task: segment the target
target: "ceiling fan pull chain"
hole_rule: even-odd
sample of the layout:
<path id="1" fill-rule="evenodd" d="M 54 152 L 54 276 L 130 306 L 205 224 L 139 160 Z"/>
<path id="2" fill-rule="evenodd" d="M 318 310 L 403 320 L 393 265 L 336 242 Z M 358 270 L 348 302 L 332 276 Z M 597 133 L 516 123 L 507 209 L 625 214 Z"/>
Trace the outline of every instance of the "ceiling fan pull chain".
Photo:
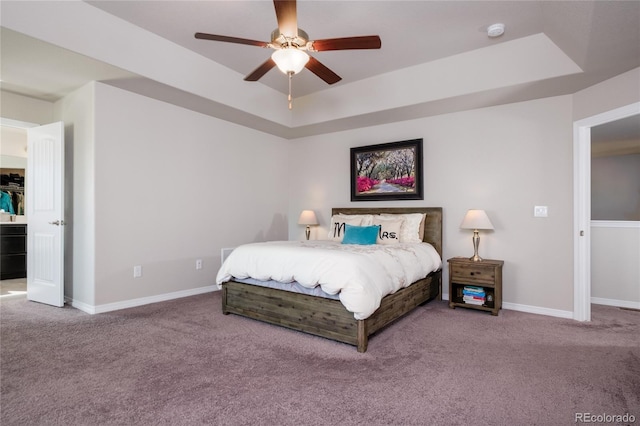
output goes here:
<path id="1" fill-rule="evenodd" d="M 293 72 L 288 72 L 289 86 L 288 102 L 288 106 L 289 110 L 292 110 L 292 94 L 291 96 L 292 80 Z"/>

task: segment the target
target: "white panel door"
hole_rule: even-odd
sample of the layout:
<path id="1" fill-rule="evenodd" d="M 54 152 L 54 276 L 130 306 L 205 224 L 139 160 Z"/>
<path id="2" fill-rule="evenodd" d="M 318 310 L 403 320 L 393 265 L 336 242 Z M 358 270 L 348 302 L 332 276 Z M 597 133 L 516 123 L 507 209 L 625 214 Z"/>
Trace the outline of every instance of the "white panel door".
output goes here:
<path id="1" fill-rule="evenodd" d="M 28 223 L 27 228 L 27 299 L 59 307 L 64 306 L 64 131 L 64 123 L 58 122 L 28 129 L 28 156 L 26 175 L 26 214 Z"/>

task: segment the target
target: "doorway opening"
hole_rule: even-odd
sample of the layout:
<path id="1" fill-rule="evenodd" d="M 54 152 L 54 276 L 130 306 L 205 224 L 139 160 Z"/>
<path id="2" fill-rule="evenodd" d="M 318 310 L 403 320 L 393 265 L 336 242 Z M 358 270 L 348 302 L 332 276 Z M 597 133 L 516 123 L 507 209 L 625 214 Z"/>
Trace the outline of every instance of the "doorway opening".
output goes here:
<path id="1" fill-rule="evenodd" d="M 591 128 L 603 124 L 640 114 L 640 102 L 639 102 L 574 122 L 574 319 L 580 321 L 591 321 L 591 316 Z"/>
<path id="2" fill-rule="evenodd" d="M 36 124 L 1 118 L 0 123 L 0 130 L 2 134 L 2 152 L 0 156 L 0 174 L 2 178 L 0 189 L 9 196 L 12 207 L 12 212 L 6 211 L 0 223 L 2 237 L 2 275 L 0 279 L 0 300 L 19 298 L 26 298 L 27 292 L 26 257 L 26 219 L 24 207 L 24 200 L 25 188 L 24 181 L 27 165 L 27 129 L 36 126 Z"/>

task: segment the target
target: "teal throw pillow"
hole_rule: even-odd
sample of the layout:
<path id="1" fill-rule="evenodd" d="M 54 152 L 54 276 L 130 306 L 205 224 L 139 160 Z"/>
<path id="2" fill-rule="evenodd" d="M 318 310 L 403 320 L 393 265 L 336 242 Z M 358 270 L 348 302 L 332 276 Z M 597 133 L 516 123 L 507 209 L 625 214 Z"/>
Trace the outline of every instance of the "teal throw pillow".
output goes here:
<path id="1" fill-rule="evenodd" d="M 376 242 L 380 227 L 379 225 L 369 226 L 356 226 L 345 224 L 344 238 L 343 239 L 342 244 L 348 244 L 371 245 L 376 244 Z"/>

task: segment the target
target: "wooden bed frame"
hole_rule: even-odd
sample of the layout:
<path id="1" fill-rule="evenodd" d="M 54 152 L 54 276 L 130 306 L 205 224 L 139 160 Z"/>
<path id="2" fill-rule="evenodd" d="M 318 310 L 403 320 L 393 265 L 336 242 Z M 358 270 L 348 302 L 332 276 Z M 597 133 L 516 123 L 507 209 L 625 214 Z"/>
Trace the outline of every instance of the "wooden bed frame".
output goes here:
<path id="1" fill-rule="evenodd" d="M 442 278 L 442 270 L 438 270 L 411 285 L 383 298 L 381 305 L 371 316 L 363 320 L 356 320 L 351 312 L 347 311 L 340 301 L 263 287 L 231 281 L 224 283 L 222 287 L 222 310 L 225 315 L 232 313 L 357 346 L 358 352 L 366 352 L 369 336 L 412 310 L 416 307 L 436 297 L 441 298 Z M 333 208 L 331 214 L 373 214 L 426 213 L 424 241 L 431 243 L 442 257 L 442 207 L 415 208 Z"/>

